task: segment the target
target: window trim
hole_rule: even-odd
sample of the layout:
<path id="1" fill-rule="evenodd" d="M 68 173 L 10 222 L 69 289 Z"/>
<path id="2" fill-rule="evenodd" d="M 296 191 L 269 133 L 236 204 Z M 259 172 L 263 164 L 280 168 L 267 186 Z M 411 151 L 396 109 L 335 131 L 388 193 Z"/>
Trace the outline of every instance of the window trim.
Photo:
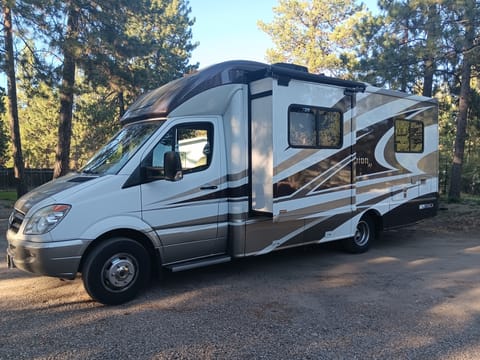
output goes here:
<path id="1" fill-rule="evenodd" d="M 310 149 L 341 149 L 343 146 L 344 138 L 343 140 L 344 130 L 344 115 L 341 109 L 333 107 L 333 108 L 324 107 L 312 105 L 296 104 L 290 104 L 288 108 L 288 118 L 287 139 L 289 147 L 293 148 Z M 318 126 L 319 122 L 317 118 L 318 114 L 315 114 L 315 128 L 317 135 L 315 140 L 317 144 L 313 145 L 300 145 L 291 143 L 291 114 L 296 111 L 293 111 L 294 108 L 308 108 L 317 112 L 327 112 L 338 113 L 340 116 L 340 140 L 338 145 L 334 146 L 324 146 L 319 143 L 318 130 Z"/>

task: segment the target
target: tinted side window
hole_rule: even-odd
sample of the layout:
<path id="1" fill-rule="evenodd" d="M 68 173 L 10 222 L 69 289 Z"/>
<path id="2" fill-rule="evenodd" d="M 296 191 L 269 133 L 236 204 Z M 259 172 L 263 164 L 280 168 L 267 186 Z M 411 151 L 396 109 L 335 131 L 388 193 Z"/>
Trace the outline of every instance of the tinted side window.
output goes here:
<path id="1" fill-rule="evenodd" d="M 418 121 L 400 119 L 396 119 L 394 127 L 394 134 L 395 152 L 404 153 L 422 153 L 424 148 L 424 127 L 422 122 Z"/>
<path id="2" fill-rule="evenodd" d="M 293 105 L 289 107 L 289 144 L 293 147 L 320 148 L 341 148 L 343 143 L 343 118 L 342 114 L 339 110 L 299 105 Z"/>

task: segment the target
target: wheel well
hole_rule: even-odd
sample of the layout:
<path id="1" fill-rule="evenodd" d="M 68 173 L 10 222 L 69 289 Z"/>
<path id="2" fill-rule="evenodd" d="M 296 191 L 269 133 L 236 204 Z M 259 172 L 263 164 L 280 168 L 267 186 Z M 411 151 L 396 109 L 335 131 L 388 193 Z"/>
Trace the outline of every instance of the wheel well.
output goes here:
<path id="1" fill-rule="evenodd" d="M 383 218 L 376 210 L 371 209 L 366 212 L 362 215 L 362 218 L 367 216 L 371 218 L 373 220 L 375 227 L 375 237 L 378 238 L 383 230 L 384 229 Z"/>
<path id="2" fill-rule="evenodd" d="M 89 244 L 82 256 L 78 271 L 82 272 L 83 267 L 85 260 L 91 252 L 97 245 L 103 241 L 116 237 L 125 237 L 138 242 L 146 249 L 150 257 L 152 267 L 151 271 L 155 274 L 159 270 L 161 262 L 159 253 L 155 249 L 150 239 L 144 234 L 140 232 L 130 229 L 117 229 L 108 232 L 100 236 Z"/>

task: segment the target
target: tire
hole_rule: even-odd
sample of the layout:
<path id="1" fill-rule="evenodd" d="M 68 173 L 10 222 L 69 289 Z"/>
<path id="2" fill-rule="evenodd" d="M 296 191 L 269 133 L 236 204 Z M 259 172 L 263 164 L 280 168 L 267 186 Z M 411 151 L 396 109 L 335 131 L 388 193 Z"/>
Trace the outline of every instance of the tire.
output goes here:
<path id="1" fill-rule="evenodd" d="M 370 245 L 375 239 L 376 230 L 374 221 L 371 217 L 367 215 L 362 217 L 358 223 L 356 229 L 354 236 L 351 238 L 345 239 L 342 244 L 345 250 L 351 253 L 363 253 L 369 250 Z"/>
<path id="2" fill-rule="evenodd" d="M 94 300 L 107 305 L 118 305 L 132 300 L 146 285 L 150 278 L 151 267 L 149 254 L 145 248 L 139 243 L 133 240 L 126 238 L 112 238 L 97 245 L 87 257 L 82 270 L 82 278 L 86 291 Z"/>

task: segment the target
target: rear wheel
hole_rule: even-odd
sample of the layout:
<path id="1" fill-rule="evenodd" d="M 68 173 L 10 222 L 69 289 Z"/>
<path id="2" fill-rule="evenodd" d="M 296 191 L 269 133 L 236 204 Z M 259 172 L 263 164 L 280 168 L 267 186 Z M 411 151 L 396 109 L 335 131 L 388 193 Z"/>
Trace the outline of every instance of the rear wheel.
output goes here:
<path id="1" fill-rule="evenodd" d="M 353 237 L 343 240 L 343 246 L 346 251 L 353 253 L 361 253 L 366 252 L 369 248 L 371 243 L 375 238 L 375 234 L 376 230 L 374 220 L 368 215 L 361 218 L 357 225 L 355 233 Z"/>
<path id="2" fill-rule="evenodd" d="M 120 304 L 132 300 L 144 287 L 147 283 L 150 277 L 150 258 L 148 253 L 144 247 L 139 243 L 133 240 L 126 238 L 113 238 L 103 242 L 96 246 L 86 259 L 82 271 L 82 277 L 85 289 L 93 299 L 104 304 L 113 305 Z"/>

